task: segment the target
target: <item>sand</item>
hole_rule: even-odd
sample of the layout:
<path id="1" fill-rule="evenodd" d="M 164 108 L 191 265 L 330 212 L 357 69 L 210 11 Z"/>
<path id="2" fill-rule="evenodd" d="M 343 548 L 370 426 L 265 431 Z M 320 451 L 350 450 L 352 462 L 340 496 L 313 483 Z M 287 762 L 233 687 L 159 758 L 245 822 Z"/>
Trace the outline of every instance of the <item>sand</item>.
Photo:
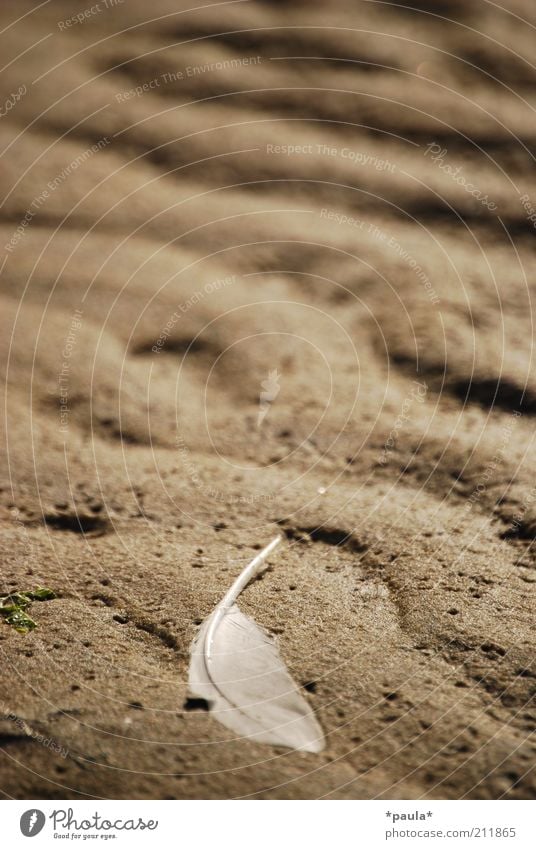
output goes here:
<path id="1" fill-rule="evenodd" d="M 3 684 L 0 702 L 0 789 L 7 798 L 159 798 L 526 799 L 535 797 L 534 621 L 536 516 L 532 302 L 536 211 L 534 9 L 529 0 L 511 0 L 506 11 L 479 0 L 377 4 L 247 2 L 191 11 L 177 0 L 128 1 L 73 19 L 89 7 L 59 0 L 42 5 L 4 0 L 0 14 L 3 65 L 0 127 L 2 368 L 5 379 L 0 505 L 1 592 L 51 587 L 58 598 L 30 607 L 39 628 L 24 637 L 0 621 Z M 190 645 L 198 629 L 240 570 L 279 530 L 285 538 L 266 573 L 241 594 L 241 609 L 276 637 L 281 655 L 322 725 L 328 746 L 318 755 L 241 741 L 191 698 L 187 686 Z"/>

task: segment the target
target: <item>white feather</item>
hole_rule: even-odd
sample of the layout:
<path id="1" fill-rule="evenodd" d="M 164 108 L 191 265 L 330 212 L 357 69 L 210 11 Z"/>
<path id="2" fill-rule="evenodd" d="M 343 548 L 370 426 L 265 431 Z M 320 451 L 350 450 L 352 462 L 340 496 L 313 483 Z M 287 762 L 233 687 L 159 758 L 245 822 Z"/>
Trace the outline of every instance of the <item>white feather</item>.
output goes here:
<path id="1" fill-rule="evenodd" d="M 239 594 L 258 572 L 266 559 L 282 538 L 277 537 L 244 569 L 223 599 L 203 623 L 192 645 L 189 678 L 190 689 L 196 696 L 206 699 L 218 720 L 229 729 L 250 740 L 312 752 L 320 752 L 324 747 L 323 733 L 311 709 L 299 691 L 280 657 L 274 640 L 249 617 L 241 612 L 235 602 Z"/>

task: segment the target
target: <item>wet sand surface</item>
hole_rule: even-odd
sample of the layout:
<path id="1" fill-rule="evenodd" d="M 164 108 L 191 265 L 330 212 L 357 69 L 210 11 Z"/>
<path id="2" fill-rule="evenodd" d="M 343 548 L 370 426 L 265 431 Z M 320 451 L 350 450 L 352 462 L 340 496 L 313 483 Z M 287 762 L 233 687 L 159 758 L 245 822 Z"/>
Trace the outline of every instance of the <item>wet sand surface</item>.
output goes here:
<path id="1" fill-rule="evenodd" d="M 29 608 L 39 627 L 25 637 L 0 621 L 3 684 L 0 702 L 0 788 L 7 798 L 534 798 L 536 517 L 532 297 L 534 286 L 536 187 L 536 69 L 533 65 L 536 11 L 530 0 L 510 0 L 507 11 L 481 0 L 401 3 L 239 2 L 194 9 L 176 0 L 111 2 L 73 22 L 88 6 L 57 0 L 41 5 L 3 0 L 0 21 L 3 66 L 0 129 L 1 339 L 5 380 L 0 506 L 2 593 L 50 586 L 58 598 Z M 189 649 L 198 628 L 247 561 L 279 531 L 286 537 L 266 573 L 242 593 L 240 607 L 277 638 L 279 651 L 326 733 L 326 750 L 312 755 L 239 740 L 187 693 Z"/>

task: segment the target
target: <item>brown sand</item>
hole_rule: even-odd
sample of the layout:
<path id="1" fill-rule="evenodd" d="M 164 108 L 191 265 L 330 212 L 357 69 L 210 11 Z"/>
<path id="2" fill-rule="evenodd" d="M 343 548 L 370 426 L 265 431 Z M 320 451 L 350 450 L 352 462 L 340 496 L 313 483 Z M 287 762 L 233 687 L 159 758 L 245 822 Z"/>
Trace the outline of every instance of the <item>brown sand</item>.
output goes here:
<path id="1" fill-rule="evenodd" d="M 534 798 L 534 620 L 536 501 L 533 442 L 536 407 L 531 303 L 535 252 L 529 202 L 536 208 L 535 9 L 531 0 L 510 0 L 507 12 L 483 0 L 412 0 L 413 12 L 396 3 L 246 2 L 183 13 L 192 3 L 130 0 L 67 27 L 57 25 L 88 6 L 53 0 L 4 31 L 36 3 L 2 0 L 2 104 L 24 84 L 17 103 L 1 117 L 2 358 L 7 385 L 0 511 L 3 591 L 49 585 L 59 598 L 32 607 L 39 629 L 23 637 L 2 622 L 1 790 L 15 798 L 461 798 Z M 188 649 L 200 621 L 212 610 L 240 568 L 280 527 L 288 538 L 268 573 L 243 593 L 241 607 L 278 638 L 281 653 L 325 729 L 328 748 L 316 756 L 241 741 L 187 699 Z M 260 385 L 276 369 L 280 390 L 258 426 Z"/>

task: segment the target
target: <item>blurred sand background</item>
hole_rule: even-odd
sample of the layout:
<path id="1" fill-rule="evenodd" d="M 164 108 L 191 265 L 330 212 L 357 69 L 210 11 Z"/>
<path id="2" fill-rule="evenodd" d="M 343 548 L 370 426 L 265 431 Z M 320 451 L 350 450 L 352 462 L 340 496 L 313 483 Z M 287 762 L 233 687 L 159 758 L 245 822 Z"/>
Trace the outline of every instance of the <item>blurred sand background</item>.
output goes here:
<path id="1" fill-rule="evenodd" d="M 198 8 L 173 0 L 85 3 L 1 0 L 0 203 L 2 366 L 5 381 L 0 508 L 2 592 L 48 585 L 59 597 L 30 609 L 40 627 L 25 637 L 1 622 L 0 790 L 14 798 L 534 798 L 536 517 L 532 300 L 535 268 L 536 8 L 530 0 L 412 0 L 412 10 L 397 2 L 228 2 Z M 198 627 L 245 564 L 280 528 L 287 538 L 264 577 L 244 591 L 240 606 L 270 632 L 327 734 L 327 749 L 316 756 L 240 741 L 188 698 L 189 647 Z"/>

